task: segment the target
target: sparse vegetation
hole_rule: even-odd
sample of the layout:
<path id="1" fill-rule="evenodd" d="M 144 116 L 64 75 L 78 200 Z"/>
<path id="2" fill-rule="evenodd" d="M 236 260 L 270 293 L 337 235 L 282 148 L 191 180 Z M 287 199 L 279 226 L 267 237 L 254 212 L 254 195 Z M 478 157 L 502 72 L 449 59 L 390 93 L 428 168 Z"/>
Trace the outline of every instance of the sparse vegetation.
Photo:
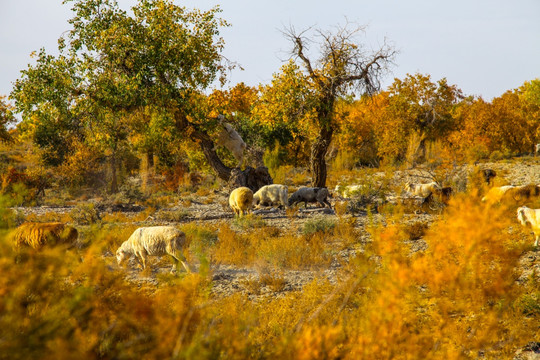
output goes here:
<path id="1" fill-rule="evenodd" d="M 331 234 L 336 225 L 336 222 L 325 217 L 315 217 L 305 222 L 302 232 L 303 234 L 308 236 L 317 233 L 327 233 Z"/>
<path id="2" fill-rule="evenodd" d="M 207 91 L 210 85 L 227 74 L 219 28 L 229 25 L 219 17 L 219 6 L 207 12 L 186 10 L 169 1 L 140 1 L 132 12 L 121 11 L 116 3 L 75 1 L 73 31 L 64 33 L 58 57 L 40 51 L 15 83 L 10 104 L 0 95 L 0 359 L 93 359 L 398 359 L 508 359 L 519 350 L 540 342 L 540 256 L 532 244 L 531 229 L 516 222 L 516 207 L 522 205 L 540 209 L 540 195 L 530 190 L 513 199 L 485 205 L 480 199 L 490 188 L 516 181 L 522 185 L 540 184 L 540 159 L 529 154 L 539 141 L 539 79 L 533 80 L 490 101 L 466 95 L 445 79 L 433 81 L 429 75 L 408 74 L 383 91 L 377 91 L 380 73 L 394 57 L 394 50 L 385 46 L 373 62 L 364 62 L 363 47 L 352 43 L 358 30 L 336 27 L 338 34 L 322 32 L 322 62 L 310 62 L 308 33 L 287 32 L 297 56 L 276 72 L 270 84 L 252 87 L 240 83 L 227 90 Z M 314 184 L 328 187 L 330 207 L 263 209 L 235 218 L 229 206 L 230 176 L 237 161 L 226 149 L 214 147 L 219 115 L 223 115 L 248 145 L 245 163 L 254 168 L 266 164 L 274 182 L 288 186 L 289 195 L 302 186 Z M 126 266 L 118 266 L 115 251 L 138 227 L 168 224 L 186 233 L 185 256 L 196 271 L 169 274 L 170 262 L 165 256 L 156 259 L 142 272 L 131 258 Z M 15 249 L 12 231 L 24 221 L 68 223 L 80 234 L 75 246 L 69 248 Z M 407 179 L 420 184 L 436 181 L 441 193 L 414 197 L 403 189 Z M 347 197 L 332 190 L 339 186 L 354 186 Z M 482 173 L 495 166 L 496 176 L 488 183 Z M 5 126 L 14 124 L 16 111 L 24 119 L 11 130 Z"/>

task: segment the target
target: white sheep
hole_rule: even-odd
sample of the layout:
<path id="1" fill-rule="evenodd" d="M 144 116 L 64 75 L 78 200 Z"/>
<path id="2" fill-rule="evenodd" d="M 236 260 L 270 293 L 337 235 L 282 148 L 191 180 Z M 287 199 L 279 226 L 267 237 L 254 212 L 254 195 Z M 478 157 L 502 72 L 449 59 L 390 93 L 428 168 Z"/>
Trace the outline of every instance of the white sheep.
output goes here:
<path id="1" fill-rule="evenodd" d="M 537 247 L 540 240 L 540 209 L 533 209 L 526 207 L 519 207 L 517 210 L 517 218 L 523 226 L 527 226 L 527 223 L 531 224 L 532 229 L 535 236 L 535 241 L 534 246 Z"/>
<path id="2" fill-rule="evenodd" d="M 536 156 L 540 155 L 540 143 L 538 144 L 536 144 L 535 147 L 535 156 Z"/>
<path id="3" fill-rule="evenodd" d="M 364 185 L 337 185 L 334 190 L 336 192 L 345 198 L 348 198 L 357 194 L 366 188 L 366 186 Z"/>
<path id="4" fill-rule="evenodd" d="M 221 115 L 219 116 L 220 124 L 220 130 L 217 137 L 216 142 L 217 145 L 227 148 L 233 155 L 238 162 L 238 167 L 241 168 L 243 163 L 244 157 L 244 153 L 247 147 L 246 143 L 242 139 L 232 126 L 231 124 L 222 122 L 225 118 Z"/>
<path id="5" fill-rule="evenodd" d="M 234 189 L 231 193 L 229 197 L 229 204 L 235 215 L 241 216 L 248 213 L 251 208 L 253 204 L 253 194 L 252 190 L 246 187 L 241 187 Z"/>
<path id="6" fill-rule="evenodd" d="M 405 190 L 406 190 L 414 195 L 419 196 L 425 199 L 433 193 L 441 190 L 441 186 L 435 182 L 432 182 L 424 184 L 417 184 L 409 182 L 406 182 L 405 186 Z"/>
<path id="7" fill-rule="evenodd" d="M 173 266 L 172 271 L 176 270 L 176 266 L 180 261 L 188 273 L 190 270 L 181 249 L 185 243 L 185 233 L 172 226 L 154 226 L 152 227 L 141 227 L 135 230 L 131 236 L 119 247 L 116 253 L 118 264 L 121 265 L 123 261 L 133 255 L 139 264 L 145 269 L 148 256 L 155 256 L 170 255 L 173 261 Z"/>
<path id="8" fill-rule="evenodd" d="M 275 205 L 286 207 L 288 206 L 288 188 L 286 185 L 276 184 L 272 184 L 270 185 L 266 185 L 260 188 L 253 196 L 253 201 L 255 206 L 258 206 L 266 204 Z"/>
<path id="9" fill-rule="evenodd" d="M 307 207 L 307 203 L 313 203 L 318 202 L 324 208 L 327 204 L 331 209 L 331 205 L 327 199 L 329 195 L 328 189 L 323 187 L 300 187 L 297 191 L 292 194 L 288 202 L 290 207 L 298 203 L 303 202 L 305 203 L 305 207 Z"/>

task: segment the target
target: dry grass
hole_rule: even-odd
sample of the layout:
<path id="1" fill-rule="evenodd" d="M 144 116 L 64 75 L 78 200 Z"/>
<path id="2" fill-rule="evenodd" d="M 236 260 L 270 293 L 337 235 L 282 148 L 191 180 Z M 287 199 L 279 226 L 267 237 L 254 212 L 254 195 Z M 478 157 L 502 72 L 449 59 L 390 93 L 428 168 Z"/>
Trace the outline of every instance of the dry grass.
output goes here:
<path id="1" fill-rule="evenodd" d="M 362 245 L 362 251 L 344 263 L 336 285 L 318 277 L 299 291 L 283 292 L 288 284 L 284 273 L 290 269 L 328 269 L 336 251 L 358 245 L 360 235 L 353 217 L 339 216 L 334 224 L 305 235 L 266 226 L 237 230 L 226 221 L 212 226 L 190 223 L 181 226 L 188 239 L 188 256 L 196 256 L 209 262 L 260 268 L 259 279 L 245 280 L 242 284 L 253 295 L 263 291 L 282 292 L 282 296 L 253 303 L 240 294 L 215 300 L 210 294 L 211 274 L 203 271 L 187 276 L 160 275 L 158 286 L 143 283 L 138 286 L 125 280 L 126 270 L 118 267 L 112 254 L 137 226 L 105 222 L 80 228 L 87 245 L 78 250 L 45 249 L 39 252 L 26 250 L 16 256 L 4 233 L 0 233 L 0 329 L 0 352 L 6 358 L 210 358 L 309 359 L 475 358 L 482 354 L 487 358 L 511 358 L 516 349 L 537 340 L 540 311 L 536 303 L 540 294 L 537 275 L 518 284 L 516 271 L 521 254 L 531 246 L 515 220 L 514 209 L 503 205 L 486 207 L 471 197 L 458 196 L 429 228 L 422 221 L 404 226 L 399 209 L 387 214 L 386 226 L 374 220 L 369 227 L 373 241 Z M 411 254 L 407 242 L 420 236 L 428 245 L 427 251 Z"/>

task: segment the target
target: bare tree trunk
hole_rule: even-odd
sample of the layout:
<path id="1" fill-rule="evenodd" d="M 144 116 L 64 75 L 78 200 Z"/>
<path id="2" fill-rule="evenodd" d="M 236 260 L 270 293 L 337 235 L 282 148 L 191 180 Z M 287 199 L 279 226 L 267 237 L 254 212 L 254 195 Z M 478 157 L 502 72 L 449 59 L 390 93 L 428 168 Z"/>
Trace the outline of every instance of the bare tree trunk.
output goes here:
<path id="1" fill-rule="evenodd" d="M 154 164 L 154 154 L 153 150 L 148 150 L 146 154 L 147 165 L 147 169 L 149 172 L 153 172 Z"/>
<path id="2" fill-rule="evenodd" d="M 154 156 L 152 150 L 148 150 L 144 156 L 141 169 L 142 187 L 145 191 L 151 189 L 154 178 Z"/>
<path id="3" fill-rule="evenodd" d="M 117 177 L 116 160 L 116 154 L 117 153 L 113 152 L 110 163 L 111 169 L 111 185 L 110 192 L 113 193 L 117 193 L 118 191 L 118 181 Z"/>
<path id="4" fill-rule="evenodd" d="M 184 132 L 186 128 L 191 127 L 192 131 L 190 136 L 192 140 L 198 142 L 209 164 L 215 171 L 219 178 L 227 182 L 231 179 L 231 175 L 235 174 L 235 179 L 241 179 L 237 181 L 233 179 L 233 186 L 247 186 L 254 189 L 257 189 L 262 186 L 273 183 L 266 167 L 259 167 L 255 169 L 248 167 L 243 171 L 239 168 L 230 168 L 223 163 L 216 153 L 214 143 L 210 137 L 205 131 L 197 129 L 193 125 L 189 123 L 185 117 L 181 115 L 177 117 L 177 124 L 179 131 Z"/>
<path id="5" fill-rule="evenodd" d="M 231 175 L 232 169 L 226 166 L 217 155 L 214 149 L 214 143 L 206 133 L 197 130 L 193 132 L 192 137 L 198 141 L 205 156 L 209 164 L 214 170 L 217 173 L 218 177 L 225 181 L 228 181 Z"/>
<path id="6" fill-rule="evenodd" d="M 191 129 L 191 139 L 199 144 L 209 164 L 214 170 L 221 180 L 228 181 L 230 177 L 232 169 L 226 166 L 217 155 L 214 149 L 214 144 L 209 135 L 205 132 L 196 128 L 194 124 L 191 124 L 183 113 L 176 113 L 175 120 L 176 118 L 176 127 L 181 133 L 185 133 L 187 129 Z"/>
<path id="7" fill-rule="evenodd" d="M 413 158 L 412 165 L 415 166 L 424 162 L 425 162 L 426 158 L 426 143 L 427 137 L 425 133 L 422 133 L 420 142 L 419 143 L 417 147 L 413 156 Z"/>
<path id="8" fill-rule="evenodd" d="M 326 155 L 328 149 L 332 138 L 333 132 L 333 128 L 330 126 L 322 126 L 318 135 L 315 141 L 312 145 L 311 150 L 311 159 L 312 181 L 312 187 L 326 187 L 327 172 Z"/>

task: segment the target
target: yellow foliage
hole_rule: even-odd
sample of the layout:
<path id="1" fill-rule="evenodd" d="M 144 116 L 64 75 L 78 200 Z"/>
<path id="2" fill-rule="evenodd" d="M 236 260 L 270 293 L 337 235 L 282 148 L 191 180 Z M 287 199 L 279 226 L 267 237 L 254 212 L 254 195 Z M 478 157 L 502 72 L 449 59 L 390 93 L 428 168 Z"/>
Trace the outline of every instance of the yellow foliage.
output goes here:
<path id="1" fill-rule="evenodd" d="M 530 242 L 515 219 L 514 210 L 503 207 L 485 207 L 474 197 L 458 197 L 452 200 L 442 216 L 428 226 L 420 225 L 420 238 L 411 235 L 411 227 L 400 212 L 386 218 L 385 225 L 373 220 L 369 228 L 372 241 L 363 245 L 336 270 L 335 281 L 330 282 L 324 273 L 313 272 L 315 279 L 298 291 L 285 291 L 287 279 L 284 270 L 329 269 L 337 251 L 354 247 L 364 229 L 355 227 L 355 218 L 340 217 L 331 231 L 321 231 L 309 236 L 297 235 L 297 228 L 284 232 L 265 226 L 236 233 L 226 221 L 210 227 L 192 224 L 184 225 L 192 249 L 211 262 L 263 268 L 259 283 L 280 292 L 280 296 L 252 302 L 240 294 L 216 298 L 211 291 L 212 274 L 203 272 L 182 276 L 160 275 L 158 284 L 127 282 L 125 270 L 118 268 L 113 254 L 119 244 L 126 239 L 138 225 L 104 224 L 81 228 L 80 233 L 89 245 L 83 249 L 44 249 L 40 252 L 23 251 L 16 257 L 4 233 L 0 233 L 0 336 L 0 354 L 10 358 L 134 358 L 321 359 L 417 359 L 512 358 L 516 349 L 538 338 L 539 312 L 533 303 L 538 290 L 535 279 L 526 284 L 518 284 L 516 270 L 521 255 Z M 427 250 L 412 253 L 410 245 L 416 241 L 425 241 Z"/>

